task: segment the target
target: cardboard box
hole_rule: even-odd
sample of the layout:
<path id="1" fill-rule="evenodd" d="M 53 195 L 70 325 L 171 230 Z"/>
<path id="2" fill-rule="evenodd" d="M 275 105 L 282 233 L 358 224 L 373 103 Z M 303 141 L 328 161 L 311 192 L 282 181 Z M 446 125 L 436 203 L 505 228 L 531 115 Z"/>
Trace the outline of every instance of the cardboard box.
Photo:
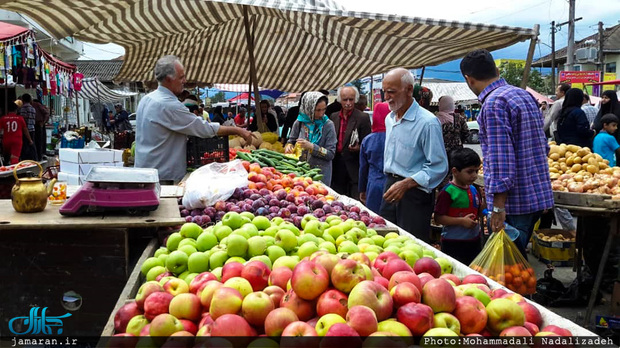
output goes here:
<path id="1" fill-rule="evenodd" d="M 67 174 L 71 174 L 81 176 L 87 175 L 91 168 L 95 165 L 99 165 L 100 164 L 75 163 L 71 162 L 61 161 L 60 164 L 60 171 Z"/>
<path id="2" fill-rule="evenodd" d="M 552 229 L 543 229 L 535 232 L 532 236 L 532 253 L 542 261 L 555 266 L 571 266 L 574 264 L 575 250 L 575 234 L 567 231 Z M 561 234 L 564 240 L 554 240 L 547 239 L 557 236 Z"/>
<path id="3" fill-rule="evenodd" d="M 83 149 L 61 148 L 59 151 L 59 159 L 60 161 L 83 164 L 84 163 L 100 163 L 117 162 L 122 161 L 122 151 L 106 149 Z M 119 160 L 115 160 L 118 156 Z"/>
<path id="4" fill-rule="evenodd" d="M 61 172 L 59 172 L 58 175 L 58 180 L 60 181 L 64 181 L 69 185 L 83 185 L 85 181 L 85 176 L 83 176 Z"/>

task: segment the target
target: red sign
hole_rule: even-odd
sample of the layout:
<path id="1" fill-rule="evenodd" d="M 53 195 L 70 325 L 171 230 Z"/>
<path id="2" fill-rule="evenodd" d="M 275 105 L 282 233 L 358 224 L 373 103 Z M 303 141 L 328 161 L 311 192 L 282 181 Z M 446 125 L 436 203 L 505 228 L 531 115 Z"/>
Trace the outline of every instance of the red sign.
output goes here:
<path id="1" fill-rule="evenodd" d="M 589 83 L 600 82 L 601 72 L 599 71 L 560 71 L 560 77 L 559 81 L 572 84 L 577 83 Z"/>

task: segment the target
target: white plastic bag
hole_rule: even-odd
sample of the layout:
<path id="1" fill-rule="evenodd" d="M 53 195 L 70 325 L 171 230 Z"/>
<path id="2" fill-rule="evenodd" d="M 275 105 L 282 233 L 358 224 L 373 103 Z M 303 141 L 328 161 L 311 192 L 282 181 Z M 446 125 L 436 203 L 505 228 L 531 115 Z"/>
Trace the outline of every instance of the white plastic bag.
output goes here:
<path id="1" fill-rule="evenodd" d="M 248 173 L 243 166 L 241 160 L 235 160 L 227 163 L 212 163 L 201 167 L 191 174 L 186 183 L 185 188 L 185 192 L 182 202 L 184 206 L 188 209 L 204 208 L 212 205 L 219 200 L 225 200 L 232 196 L 236 188 L 246 187 L 248 184 Z"/>

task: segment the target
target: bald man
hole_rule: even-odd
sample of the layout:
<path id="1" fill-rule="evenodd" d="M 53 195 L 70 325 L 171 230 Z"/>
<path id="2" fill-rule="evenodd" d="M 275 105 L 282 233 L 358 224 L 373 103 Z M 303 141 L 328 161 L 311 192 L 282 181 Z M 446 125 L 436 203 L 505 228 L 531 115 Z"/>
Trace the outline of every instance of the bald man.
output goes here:
<path id="1" fill-rule="evenodd" d="M 415 237 L 428 243 L 430 242 L 430 223 L 435 201 L 433 191 L 448 173 L 448 161 L 443 141 L 442 130 L 439 120 L 431 113 L 422 107 L 413 99 L 414 77 L 407 69 L 398 68 L 388 72 L 383 81 L 384 95 L 391 111 L 385 119 L 386 133 L 384 156 L 384 171 L 387 177 L 381 209 L 381 215 L 415 236 Z"/>

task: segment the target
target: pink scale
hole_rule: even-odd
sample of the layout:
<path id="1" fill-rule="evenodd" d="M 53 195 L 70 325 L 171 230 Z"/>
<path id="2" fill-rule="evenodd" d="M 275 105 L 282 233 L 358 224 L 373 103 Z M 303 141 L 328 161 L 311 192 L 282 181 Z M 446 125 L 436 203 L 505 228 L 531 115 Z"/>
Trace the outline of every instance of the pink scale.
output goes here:
<path id="1" fill-rule="evenodd" d="M 157 209 L 159 205 L 159 199 L 160 187 L 157 169 L 98 166 L 91 169 L 85 179 L 85 183 L 61 206 L 59 211 L 63 215 L 73 216 L 91 214 L 97 214 L 109 212 L 125 214 L 144 214 Z"/>

